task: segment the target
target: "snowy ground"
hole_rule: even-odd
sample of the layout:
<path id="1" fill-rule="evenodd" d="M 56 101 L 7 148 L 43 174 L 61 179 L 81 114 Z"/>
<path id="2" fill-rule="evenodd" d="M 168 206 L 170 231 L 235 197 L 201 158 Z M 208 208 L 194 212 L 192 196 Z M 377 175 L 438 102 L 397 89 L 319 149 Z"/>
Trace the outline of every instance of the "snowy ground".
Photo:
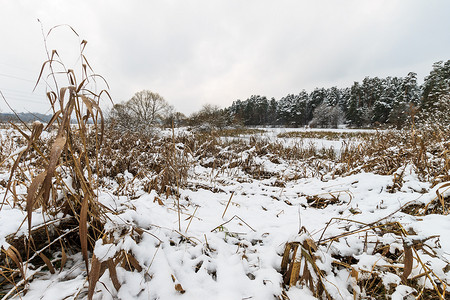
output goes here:
<path id="1" fill-rule="evenodd" d="M 389 192 L 395 175 L 379 175 L 361 172 L 346 177 L 298 178 L 294 176 L 300 166 L 291 161 L 274 162 L 264 157 L 253 159 L 267 171 L 275 176 L 269 178 L 257 179 L 237 168 L 225 170 L 205 167 L 196 162 L 191 169 L 188 186 L 180 190 L 180 197 L 159 195 L 154 191 L 146 193 L 137 179 L 127 186 L 135 191 L 134 197 L 112 195 L 118 184 L 112 181 L 109 189 L 99 191 L 99 201 L 112 210 L 105 229 L 116 233 L 112 243 L 97 241 L 94 252 L 99 260 L 105 260 L 123 250 L 133 253 L 142 269 L 127 270 L 121 267 L 117 267 L 117 276 L 121 286 L 118 292 L 111 281 L 109 270 L 105 271 L 96 286 L 95 299 L 281 299 L 317 299 L 306 285 L 299 283 L 289 289 L 284 287 L 280 267 L 286 243 L 292 241 L 303 241 L 307 235 L 317 244 L 317 264 L 323 272 L 324 284 L 332 299 L 354 299 L 354 294 L 362 298 L 376 295 L 368 295 L 356 285 L 353 270 L 332 264 L 339 257 L 352 257 L 351 266 L 358 274 L 378 272 L 383 284 L 394 299 L 414 299 L 412 288 L 403 285 L 401 277 L 388 266 L 403 270 L 403 258 L 390 262 L 376 250 L 378 244 L 388 245 L 387 251 L 393 255 L 403 249 L 405 241 L 423 240 L 431 236 L 439 236 L 425 241 L 433 251 L 431 255 L 417 248 L 418 257 L 443 281 L 450 282 L 450 274 L 447 266 L 450 259 L 450 217 L 445 214 L 432 214 L 418 217 L 402 212 L 401 208 L 410 202 L 426 204 L 436 199 L 438 191 L 446 198 L 450 193 L 442 184 L 432 187 L 429 183 L 420 181 L 411 166 L 405 166 L 402 186 L 398 191 Z M 75 254 L 70 257 L 66 268 L 55 274 L 44 273 L 34 278 L 22 299 L 85 299 L 87 291 L 86 270 L 80 254 Z M 27 214 L 6 204 L 0 212 L 0 244 L 6 250 L 5 236 L 16 230 Z M 379 224 L 380 220 L 385 223 L 399 222 L 409 234 L 405 237 L 393 232 L 385 231 L 377 235 L 374 230 L 364 230 L 372 224 Z M 416 257 L 413 262 L 410 279 L 418 275 L 419 285 L 433 288 L 433 283 L 420 273 L 426 272 Z M 307 140 L 302 145 L 313 143 L 319 147 L 332 147 L 339 151 L 343 141 Z M 291 129 L 267 129 L 259 138 L 275 141 L 277 134 Z M 334 200 L 321 208 L 314 208 L 309 199 L 313 198 Z M 38 225 L 43 216 L 38 209 L 34 213 L 33 224 Z M 356 232 L 327 243 L 319 243 L 346 232 Z M 5 169 L 0 175 L 0 181 L 7 180 L 9 175 Z M 284 138 L 283 143 L 296 143 L 295 139 Z M 0 186 L 0 196 L 3 200 L 5 188 Z"/>
<path id="2" fill-rule="evenodd" d="M 348 138 L 327 139 L 323 138 L 310 138 L 288 137 L 281 137 L 279 136 L 288 133 L 331 133 L 335 134 L 344 133 L 349 133 L 356 134 L 360 133 L 367 134 L 376 133 L 378 130 L 370 129 L 359 129 L 335 128 L 326 129 L 302 127 L 303 128 L 267 127 L 257 128 L 256 129 L 261 131 L 260 133 L 249 135 L 241 135 L 238 137 L 223 137 L 224 140 L 242 139 L 247 140 L 252 136 L 265 141 L 273 143 L 280 143 L 284 145 L 292 147 L 293 146 L 307 147 L 326 148 L 326 149 L 333 148 L 337 154 L 339 154 L 344 142 L 349 142 Z M 356 139 L 352 139 L 352 143 L 358 140 Z"/>

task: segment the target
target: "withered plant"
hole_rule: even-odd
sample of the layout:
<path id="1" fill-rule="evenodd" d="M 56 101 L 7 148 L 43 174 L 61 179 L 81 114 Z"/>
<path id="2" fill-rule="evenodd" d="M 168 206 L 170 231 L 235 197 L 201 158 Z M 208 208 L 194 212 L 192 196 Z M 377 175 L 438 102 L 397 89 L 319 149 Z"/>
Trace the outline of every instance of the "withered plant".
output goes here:
<path id="1" fill-rule="evenodd" d="M 72 27 L 64 25 L 52 27 L 44 37 L 47 53 L 47 59 L 43 64 L 36 85 L 44 83 L 47 87 L 47 96 L 53 116 L 46 126 L 39 122 L 33 123 L 31 130 L 24 129 L 12 123 L 11 124 L 23 137 L 27 145 L 15 158 L 6 187 L 6 192 L 1 204 L 2 208 L 15 205 L 23 208 L 26 212 L 26 218 L 16 233 L 7 237 L 7 241 L 10 245 L 8 249 L 2 249 L 1 263 L 2 267 L 0 289 L 6 297 L 20 293 L 30 280 L 45 267 L 52 273 L 56 272 L 56 265 L 63 268 L 67 260 L 67 252 L 81 252 L 89 275 L 89 250 L 102 235 L 105 218 L 104 209 L 97 199 L 98 176 L 100 167 L 98 163 L 104 132 L 104 119 L 99 103 L 110 96 L 105 88 L 97 92 L 97 87 L 100 83 L 107 87 L 106 81 L 99 75 L 94 73 L 84 54 L 87 41 L 81 40 L 78 63 L 75 69 L 66 68 L 57 50 L 47 50 L 47 40 L 53 31 L 68 28 L 79 38 L 77 33 Z M 52 130 L 53 137 L 48 144 L 42 144 L 41 132 Z M 42 215 L 43 223 L 34 227 L 32 221 L 35 211 Z M 27 189 L 25 195 L 18 192 L 20 185 Z M 31 161 L 41 163 L 31 168 Z"/>

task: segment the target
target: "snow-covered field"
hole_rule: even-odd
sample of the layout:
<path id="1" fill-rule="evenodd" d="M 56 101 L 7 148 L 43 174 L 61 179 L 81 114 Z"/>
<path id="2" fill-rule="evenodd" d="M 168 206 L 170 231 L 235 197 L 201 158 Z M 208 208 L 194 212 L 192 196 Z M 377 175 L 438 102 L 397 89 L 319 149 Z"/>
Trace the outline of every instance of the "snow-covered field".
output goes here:
<path id="1" fill-rule="evenodd" d="M 223 137 L 224 140 L 242 139 L 247 140 L 252 136 L 271 143 L 280 143 L 289 147 L 295 146 L 306 147 L 314 147 L 319 149 L 324 148 L 328 149 L 333 148 L 337 154 L 339 154 L 344 142 L 348 142 L 349 138 L 337 137 L 340 133 L 341 135 L 350 134 L 354 135 L 363 134 L 369 134 L 376 133 L 378 130 L 370 129 L 348 129 L 344 128 L 332 129 L 310 128 L 307 127 L 299 128 L 273 127 L 275 128 L 255 128 L 261 132 L 254 134 L 244 134 L 237 137 Z M 326 138 L 300 137 L 286 137 L 290 134 L 296 135 L 295 133 L 303 134 L 306 136 L 311 135 L 311 136 L 315 135 L 320 136 L 329 133 L 335 135 L 333 139 Z"/>
<path id="2" fill-rule="evenodd" d="M 221 137 L 217 153 L 210 155 L 199 150 L 186 154 L 186 147 L 181 143 L 176 144 L 177 150 L 189 160 L 188 178 L 184 184 L 174 184 L 177 193 L 169 194 L 145 187 L 146 179 L 127 172 L 106 179 L 98 190 L 98 201 L 105 207 L 106 215 L 103 238 L 96 241 L 93 253 L 99 262 L 118 257 L 118 253 L 129 253 L 128 263 L 118 264 L 113 270 L 106 268 L 96 284 L 94 299 L 367 299 L 375 298 L 408 299 L 425 296 L 429 299 L 444 298 L 450 278 L 450 221 L 446 206 L 450 196 L 448 183 L 425 180 L 410 160 L 389 174 L 365 171 L 357 166 L 346 172 L 336 173 L 342 163 L 313 155 L 307 159 L 288 159 L 271 151 L 268 145 L 272 143 L 290 147 L 332 148 L 339 157 L 348 139 L 281 138 L 277 135 L 296 129 L 275 128 L 252 136 Z M 24 266 L 22 270 L 34 279 L 25 285 L 26 292 L 15 296 L 22 299 L 87 299 L 88 284 L 86 268 L 80 252 L 72 251 L 64 267 L 53 274 L 37 266 Z M 8 249 L 7 236 L 16 232 L 27 234 L 28 228 L 24 203 L 8 194 L 0 212 L 0 242 L 3 252 Z M 3 201 L 10 173 L 7 167 L 0 170 L 0 196 Z M 44 219 L 63 217 L 45 215 L 40 207 L 33 212 L 32 227 L 40 226 Z M 2 295 L 12 290 L 11 295 L 17 292 L 2 281 Z M 17 185 L 16 195 L 26 195 L 27 191 L 23 185 Z M 238 151 L 232 146 L 233 142 L 247 144 Z M 188 140 L 196 136 L 181 130 L 176 135 L 186 135 Z M 0 134 L 4 142 L 11 134 L 4 131 Z M 55 253 L 53 264 L 61 259 L 61 253 Z M 355 139 L 350 142 L 356 145 L 363 142 Z M 335 132 L 358 132 L 340 129 Z M 10 259 L 10 268 L 16 267 Z"/>

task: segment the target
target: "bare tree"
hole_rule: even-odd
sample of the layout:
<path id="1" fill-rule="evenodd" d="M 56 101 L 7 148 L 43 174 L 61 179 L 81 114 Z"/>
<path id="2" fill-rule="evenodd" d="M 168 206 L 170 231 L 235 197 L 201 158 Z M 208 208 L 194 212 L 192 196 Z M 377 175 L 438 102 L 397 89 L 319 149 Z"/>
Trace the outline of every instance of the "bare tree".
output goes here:
<path id="1" fill-rule="evenodd" d="M 167 101 L 161 96 L 157 93 L 154 93 L 148 90 L 144 90 L 137 93 L 125 104 L 132 115 L 138 122 L 146 124 L 153 125 L 159 121 L 169 113 L 170 113 L 171 108 Z"/>
<path id="2" fill-rule="evenodd" d="M 134 129 L 145 130 L 162 123 L 165 118 L 172 113 L 173 107 L 161 96 L 157 93 L 152 92 L 148 90 L 145 90 L 138 92 L 129 100 L 123 103 L 114 105 L 110 115 L 115 124 L 123 129 Z"/>
<path id="3" fill-rule="evenodd" d="M 208 127 L 212 126 L 218 128 L 224 128 L 226 121 L 224 111 L 216 105 L 209 104 L 205 104 L 198 112 L 194 112 L 190 117 L 189 122 L 191 126 L 197 126 L 202 125 Z"/>
<path id="4" fill-rule="evenodd" d="M 131 126 L 135 126 L 137 124 L 133 124 L 135 120 L 132 120 L 131 116 L 127 110 L 126 105 L 124 104 L 115 104 L 109 113 L 109 120 L 113 121 L 115 126 L 117 126 L 123 128 L 131 128 Z"/>
<path id="5" fill-rule="evenodd" d="M 172 110 L 163 121 L 164 126 L 169 128 L 173 126 L 176 127 L 178 127 L 186 125 L 187 119 L 187 118 L 183 113 Z"/>

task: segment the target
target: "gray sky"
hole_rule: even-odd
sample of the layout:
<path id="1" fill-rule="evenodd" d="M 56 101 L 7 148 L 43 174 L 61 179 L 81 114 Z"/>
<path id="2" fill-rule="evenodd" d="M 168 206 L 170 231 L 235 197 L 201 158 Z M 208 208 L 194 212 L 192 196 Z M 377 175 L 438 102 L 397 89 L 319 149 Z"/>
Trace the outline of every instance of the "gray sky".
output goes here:
<path id="1" fill-rule="evenodd" d="M 299 0 L 295 1 L 237 0 L 176 0 L 152 1 L 82 0 L 74 1 L 52 0 L 0 0 L 0 89 L 15 110 L 46 113 L 49 106 L 44 96 L 46 87 L 41 84 L 35 92 L 31 93 L 46 55 L 38 17 L 43 23 L 45 31 L 58 24 L 70 24 L 88 44 L 85 53 L 95 72 L 105 77 L 109 84 L 114 102 L 129 100 L 135 92 L 146 89 L 159 93 L 178 110 L 187 114 L 200 109 L 203 104 L 210 103 L 225 107 L 237 99 L 244 100 L 254 94 L 278 98 L 291 93 L 297 93 L 304 89 L 311 91 L 316 87 L 347 86 L 368 76 L 404 76 L 410 71 L 416 71 L 420 82 L 428 74 L 434 61 L 450 59 L 450 0 Z M 57 49 L 68 67 L 76 64 L 80 41 L 66 28 L 59 28 L 48 38 L 49 50 Z M 0 111 L 10 111 L 0 98 Z"/>

